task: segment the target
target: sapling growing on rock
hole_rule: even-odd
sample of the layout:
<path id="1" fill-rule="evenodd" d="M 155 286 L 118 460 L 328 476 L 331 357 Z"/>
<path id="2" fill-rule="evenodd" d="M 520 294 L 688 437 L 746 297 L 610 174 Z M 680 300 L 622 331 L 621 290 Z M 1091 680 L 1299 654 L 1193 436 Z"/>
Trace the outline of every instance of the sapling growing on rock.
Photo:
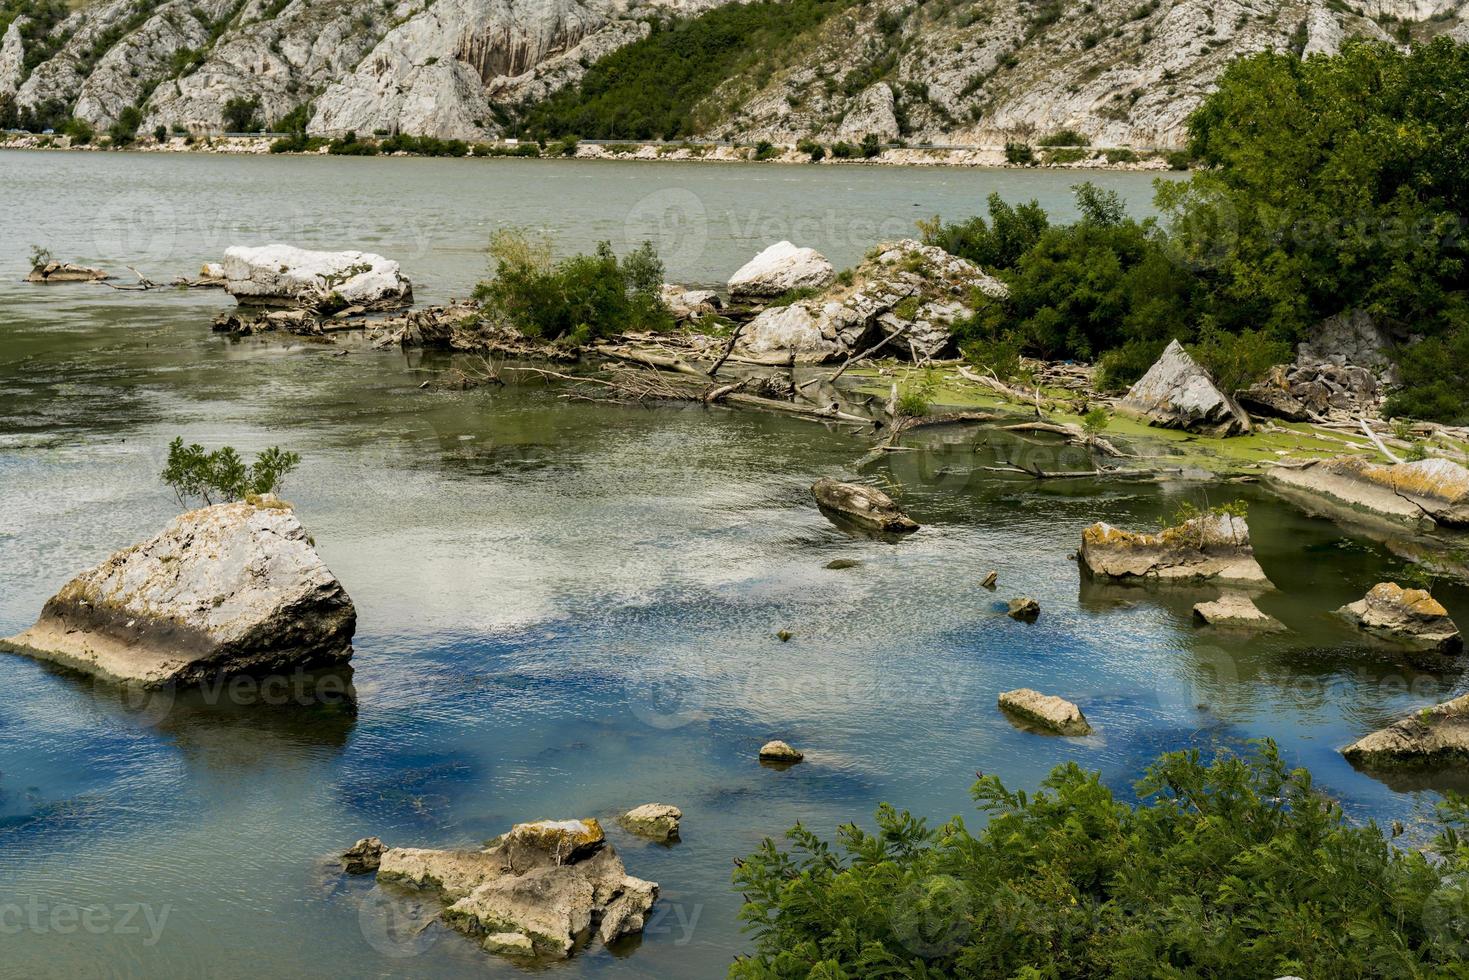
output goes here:
<path id="1" fill-rule="evenodd" d="M 187 506 L 187 497 L 199 498 L 205 505 L 246 499 L 274 493 L 280 488 L 285 477 L 299 465 L 301 456 L 274 446 L 257 453 L 254 464 L 247 466 L 233 447 L 225 446 L 210 452 L 197 443 L 185 446 L 181 436 L 170 442 L 168 460 L 160 477 L 175 493 L 181 505 Z"/>

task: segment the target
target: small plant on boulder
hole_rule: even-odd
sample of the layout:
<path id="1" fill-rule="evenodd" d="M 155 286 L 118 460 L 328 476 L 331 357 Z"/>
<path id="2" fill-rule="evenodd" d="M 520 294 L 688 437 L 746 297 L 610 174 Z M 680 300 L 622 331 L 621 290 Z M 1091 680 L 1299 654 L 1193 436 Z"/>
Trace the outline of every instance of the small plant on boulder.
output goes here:
<path id="1" fill-rule="evenodd" d="M 210 452 L 197 443 L 185 446 L 182 436 L 170 442 L 168 460 L 160 477 L 175 493 L 181 505 L 188 506 L 187 498 L 198 498 L 206 505 L 274 493 L 279 489 L 285 477 L 300 464 L 300 454 L 271 447 L 257 454 L 254 464 L 247 466 L 233 447 L 225 446 Z"/>

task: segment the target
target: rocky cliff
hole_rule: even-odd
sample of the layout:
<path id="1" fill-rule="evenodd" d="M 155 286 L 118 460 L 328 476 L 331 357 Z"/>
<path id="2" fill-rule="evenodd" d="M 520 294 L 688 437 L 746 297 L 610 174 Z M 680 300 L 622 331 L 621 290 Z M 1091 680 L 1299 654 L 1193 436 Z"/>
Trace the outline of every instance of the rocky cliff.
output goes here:
<path id="1" fill-rule="evenodd" d="M 525 107 L 580 79 L 600 58 L 649 34 L 651 21 L 697 16 L 724 0 L 168 0 L 98 0 L 71 12 L 42 0 L 0 0 L 0 118 L 53 126 L 72 115 L 103 129 L 128 116 L 145 132 L 159 126 L 217 133 L 250 114 L 267 126 L 295 112 L 317 134 L 391 132 L 480 139 L 511 132 Z M 828 11 L 811 27 L 720 83 L 703 104 L 704 137 L 792 143 L 803 137 L 857 140 L 868 133 L 913 142 L 992 145 L 1075 129 L 1098 145 L 1171 146 L 1181 142 L 1183 121 L 1231 58 L 1262 49 L 1333 52 L 1350 36 L 1406 41 L 1446 33 L 1469 40 L 1469 0 L 1094 0 L 1085 4 L 1048 0 L 873 0 L 863 4 L 830 0 Z"/>

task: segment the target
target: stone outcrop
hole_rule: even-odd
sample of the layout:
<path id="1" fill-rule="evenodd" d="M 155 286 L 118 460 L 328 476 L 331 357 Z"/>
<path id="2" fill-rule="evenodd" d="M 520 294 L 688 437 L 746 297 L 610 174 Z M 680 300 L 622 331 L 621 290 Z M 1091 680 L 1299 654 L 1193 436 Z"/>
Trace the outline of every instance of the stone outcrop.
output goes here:
<path id="1" fill-rule="evenodd" d="M 376 873 L 380 866 L 382 854 L 387 849 L 379 837 L 367 837 L 359 840 L 341 856 L 340 860 L 343 870 L 349 874 L 357 874 Z"/>
<path id="2" fill-rule="evenodd" d="M 1007 615 L 1016 620 L 1029 623 L 1033 623 L 1038 620 L 1040 613 L 1040 605 L 1036 599 L 1029 597 L 1017 597 L 1009 602 L 1007 608 Z"/>
<path id="3" fill-rule="evenodd" d="M 1254 556 L 1247 523 L 1242 517 L 1226 514 L 1206 514 L 1157 533 L 1128 532 L 1100 522 L 1084 529 L 1079 558 L 1081 566 L 1092 575 L 1111 580 L 1180 583 L 1218 582 L 1269 588 L 1270 583 Z"/>
<path id="4" fill-rule="evenodd" d="M 32 283 L 93 282 L 109 280 L 112 276 L 100 269 L 53 261 L 32 269 L 25 281 Z"/>
<path id="5" fill-rule="evenodd" d="M 1260 610 L 1249 596 L 1241 593 L 1229 592 L 1215 600 L 1197 603 L 1193 608 L 1193 615 L 1200 623 L 1226 629 L 1266 632 L 1279 632 L 1285 629 L 1279 621 Z"/>
<path id="6" fill-rule="evenodd" d="M 818 296 L 761 312 L 742 332 L 739 350 L 748 356 L 763 357 L 778 353 L 792 354 L 798 362 L 818 362 L 848 355 L 891 337 L 883 353 L 923 360 L 953 352 L 952 326 L 973 314 L 976 297 L 1002 298 L 1009 293 L 1005 285 L 967 260 L 910 238 L 880 246 L 850 274 L 830 286 Z"/>
<path id="7" fill-rule="evenodd" d="M 0 37 L 0 101 L 14 94 L 24 79 L 25 68 L 24 61 L 24 42 L 21 32 L 28 19 L 22 16 L 11 22 L 4 33 Z"/>
<path id="8" fill-rule="evenodd" d="M 1249 418 L 1227 393 L 1221 391 L 1203 368 L 1174 339 L 1158 359 L 1117 405 L 1118 412 L 1136 417 L 1154 426 L 1190 431 L 1217 437 L 1240 435 L 1252 431 Z"/>
<path id="9" fill-rule="evenodd" d="M 1444 703 L 1424 709 L 1385 728 L 1366 736 L 1343 749 L 1343 753 L 1353 764 L 1368 768 L 1428 767 L 1452 764 L 1461 766 L 1469 761 L 1469 693 Z"/>
<path id="10" fill-rule="evenodd" d="M 1412 647 L 1450 654 L 1459 653 L 1463 647 L 1460 631 L 1441 604 L 1424 589 L 1403 589 L 1395 583 L 1380 583 L 1368 591 L 1364 598 L 1341 608 L 1338 613 L 1367 633 Z"/>
<path id="11" fill-rule="evenodd" d="M 225 288 L 241 305 L 276 305 L 320 308 L 324 307 L 357 305 L 369 309 L 390 309 L 411 303 L 412 287 L 397 263 L 375 254 L 356 251 L 328 252 L 306 250 L 278 244 L 256 247 L 233 246 L 227 249 L 222 265 L 226 280 Z"/>
<path id="12" fill-rule="evenodd" d="M 1389 381 L 1396 381 L 1396 370 L 1391 354 L 1394 343 L 1392 336 L 1365 311 L 1353 310 L 1327 318 L 1299 345 L 1297 362 L 1301 365 L 1322 364 L 1340 367 L 1355 367 Z"/>
<path id="13" fill-rule="evenodd" d="M 728 281 L 727 286 L 732 300 L 742 301 L 771 299 L 796 290 L 819 290 L 830 284 L 835 276 L 835 270 L 830 262 L 815 249 L 796 246 L 788 241 L 780 241 L 766 248 L 735 272 Z"/>
<path id="14" fill-rule="evenodd" d="M 782 740 L 773 740 L 764 744 L 759 751 L 758 755 L 759 761 L 781 765 L 791 765 L 800 762 L 804 759 L 804 754 Z"/>
<path id="15" fill-rule="evenodd" d="M 112 680 L 146 687 L 191 684 L 239 674 L 261 675 L 345 663 L 351 659 L 356 610 L 343 588 L 321 559 L 290 506 L 267 500 L 214 505 L 182 514 L 157 536 L 118 553 L 69 582 L 46 604 L 36 625 L 5 642 L 22 653 Z"/>
<path id="16" fill-rule="evenodd" d="M 1360 457 L 1339 457 L 1334 459 L 1272 468 L 1266 475 L 1272 484 L 1287 491 L 1308 494 L 1331 503 L 1399 523 L 1460 528 L 1469 526 L 1469 470 L 1454 461 L 1436 458 L 1396 464 L 1376 464 Z"/>
<path id="17" fill-rule="evenodd" d="M 669 842 L 678 840 L 682 811 L 677 807 L 667 804 L 650 803 L 639 806 L 623 814 L 621 818 L 622 824 L 632 832 L 656 841 Z"/>
<path id="18" fill-rule="evenodd" d="M 976 0 L 959 16 L 915 16 L 915 7 L 883 2 L 845 7 L 723 85 L 710 100 L 703 136 L 793 144 L 803 137 L 854 142 L 869 133 L 911 144 L 900 152 L 921 163 L 924 143 L 980 145 L 997 148 L 1068 129 L 1080 130 L 1096 146 L 1182 146 L 1188 117 L 1235 57 L 1265 49 L 1290 50 L 1300 37 L 1307 51 L 1334 52 L 1348 37 L 1390 38 L 1373 17 L 1383 15 L 1414 22 L 1414 36 L 1467 31 L 1456 0 L 1379 0 L 1361 11 L 1302 0 L 1274 0 L 1261 6 L 1188 0 L 1157 6 L 1110 0 L 1041 25 L 1023 4 Z M 598 59 L 647 34 L 650 14 L 693 15 L 720 0 L 662 0 L 649 6 L 616 0 L 405 0 L 388 10 L 340 0 L 295 0 L 286 4 L 224 0 L 165 0 L 140 9 L 133 0 L 97 0 L 80 6 L 53 30 L 54 51 L 28 74 L 16 25 L 0 41 L 0 99 L 13 87 L 20 105 L 33 110 L 52 100 L 101 128 L 141 99 L 144 132 L 159 124 L 219 132 L 231 99 L 259 99 L 259 120 L 267 125 L 300 107 L 314 105 L 313 134 L 386 131 L 469 140 L 501 134 L 520 109 L 580 80 Z M 886 65 L 882 79 L 849 88 L 843 81 L 858 65 Z"/>
<path id="19" fill-rule="evenodd" d="M 515 825 L 511 831 L 478 850 L 434 850 L 389 847 L 381 853 L 377 879 L 435 889 L 445 904 L 444 921 L 469 935 L 480 937 L 487 951 L 567 959 L 579 943 L 594 935 L 604 944 L 641 931 L 658 894 L 658 884 L 630 876 L 595 819 L 544 821 Z"/>
<path id="20" fill-rule="evenodd" d="M 718 293 L 712 290 L 690 290 L 680 285 L 664 284 L 660 292 L 660 297 L 677 322 L 696 322 L 706 316 L 717 313 L 722 305 Z"/>
<path id="21" fill-rule="evenodd" d="M 919 525 L 907 516 L 888 495 L 872 487 L 835 481 L 824 477 L 813 485 L 811 490 L 821 508 L 839 515 L 865 527 L 887 532 L 907 533 L 918 529 Z"/>
<path id="22" fill-rule="evenodd" d="M 1091 734 L 1093 729 L 1079 708 L 1073 703 L 1056 696 L 1043 694 L 1031 689 L 1024 688 L 1002 693 L 997 701 L 1001 710 L 1031 727 L 1045 732 L 1068 736 L 1083 736 Z"/>

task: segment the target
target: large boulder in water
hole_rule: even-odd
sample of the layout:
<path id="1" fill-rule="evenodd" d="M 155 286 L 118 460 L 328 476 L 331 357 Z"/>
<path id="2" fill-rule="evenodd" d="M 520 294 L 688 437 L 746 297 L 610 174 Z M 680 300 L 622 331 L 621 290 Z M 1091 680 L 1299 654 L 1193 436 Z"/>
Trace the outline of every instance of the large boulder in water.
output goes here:
<path id="1" fill-rule="evenodd" d="M 774 298 L 795 290 L 818 290 L 830 284 L 835 277 L 835 270 L 830 262 L 815 249 L 799 247 L 788 241 L 781 241 L 770 246 L 758 254 L 733 274 L 727 283 L 732 300 L 757 300 Z"/>
<path id="2" fill-rule="evenodd" d="M 214 505 L 182 514 L 154 538 L 119 552 L 72 580 L 47 602 L 36 625 L 3 642 L 22 653 L 109 679 L 145 687 L 201 683 L 225 676 L 278 674 L 284 671 L 342 664 L 351 659 L 356 616 L 352 601 L 317 552 L 290 506 L 268 499 L 260 503 L 243 502 Z"/>
<path id="3" fill-rule="evenodd" d="M 1400 523 L 1469 527 L 1469 470 L 1454 461 L 1437 458 L 1394 464 L 1377 464 L 1360 457 L 1339 457 L 1334 459 L 1272 468 L 1266 475 L 1273 484 L 1288 491 L 1302 492 L 1334 504 Z"/>
<path id="4" fill-rule="evenodd" d="M 824 477 L 810 488 L 821 509 L 837 514 L 862 526 L 886 532 L 905 533 L 918 530 L 919 524 L 908 517 L 888 495 L 872 487 L 835 481 Z"/>
<path id="5" fill-rule="evenodd" d="M 578 942 L 594 933 L 605 943 L 641 931 L 658 894 L 658 884 L 630 876 L 595 818 L 521 823 L 483 849 L 465 850 L 384 849 L 379 860 L 378 879 L 437 889 L 446 905 L 445 922 L 475 936 L 489 935 L 485 948 L 498 952 L 531 952 L 558 958 L 568 957 Z"/>
<path id="6" fill-rule="evenodd" d="M 1469 760 L 1469 693 L 1444 703 L 1422 710 L 1386 728 L 1370 734 L 1343 749 L 1343 754 L 1354 764 L 1368 768 L 1386 768 L 1441 765 L 1447 763 L 1462 764 Z"/>
<path id="7" fill-rule="evenodd" d="M 327 252 L 305 250 L 285 245 L 274 244 L 258 247 L 233 246 L 227 249 L 222 263 L 226 290 L 243 305 L 326 306 L 361 306 L 367 309 L 391 309 L 408 304 L 412 299 L 412 284 L 402 274 L 398 263 L 375 254 L 356 251 Z"/>
<path id="8" fill-rule="evenodd" d="M 1340 608 L 1338 613 L 1367 633 L 1412 647 L 1452 654 L 1461 650 L 1463 646 L 1460 631 L 1441 604 L 1424 589 L 1405 589 L 1392 582 L 1376 584 L 1363 599 Z"/>
<path id="9" fill-rule="evenodd" d="M 1136 382 L 1117 406 L 1118 411 L 1141 419 L 1154 426 L 1185 430 L 1218 437 L 1239 435 L 1252 431 L 1249 418 L 1230 396 L 1219 389 L 1206 371 L 1174 339 L 1143 377 Z"/>
<path id="10" fill-rule="evenodd" d="M 1230 583 L 1268 588 L 1271 584 L 1253 555 L 1247 521 L 1233 514 L 1205 514 L 1156 533 L 1128 532 L 1101 522 L 1084 529 L 1079 557 L 1082 567 L 1093 575 L 1107 579 L 1185 583 L 1209 582 Z"/>

